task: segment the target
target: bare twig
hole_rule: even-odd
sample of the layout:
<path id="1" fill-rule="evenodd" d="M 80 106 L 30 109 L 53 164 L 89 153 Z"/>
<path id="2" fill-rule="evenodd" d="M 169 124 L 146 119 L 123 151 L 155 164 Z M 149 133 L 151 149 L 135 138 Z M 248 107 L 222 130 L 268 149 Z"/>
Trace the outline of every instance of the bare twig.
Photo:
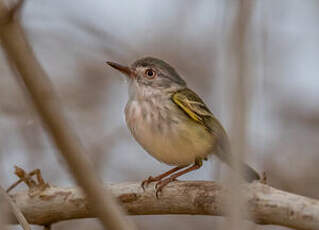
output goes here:
<path id="1" fill-rule="evenodd" d="M 8 193 L 17 186 L 24 181 L 22 180 L 24 179 L 19 179 L 19 180 L 15 182 L 11 185 L 9 187 L 6 191 Z"/>
<path id="2" fill-rule="evenodd" d="M 42 190 L 48 187 L 49 186 L 44 180 L 42 177 L 40 169 L 36 169 L 31 171 L 32 172 L 27 173 L 21 168 L 17 166 L 15 166 L 15 173 L 20 179 L 11 185 L 6 191 L 8 193 L 18 185 L 23 182 L 31 189 L 34 188 L 41 188 Z M 36 175 L 37 181 L 37 182 L 32 179 L 32 175 L 33 176 Z"/>
<path id="3" fill-rule="evenodd" d="M 116 230 L 133 229 L 132 224 L 128 222 L 122 210 L 117 205 L 108 192 L 102 192 L 100 180 L 97 177 L 89 161 L 82 145 L 73 131 L 63 113 L 63 109 L 60 105 L 59 100 L 47 75 L 37 60 L 32 50 L 27 41 L 20 25 L 13 17 L 9 17 L 12 14 L 5 5 L 3 0 L 0 0 L 0 13 L 1 17 L 0 36 L 3 47 L 12 63 L 14 64 L 24 82 L 33 102 L 43 121 L 49 133 L 52 137 L 61 154 L 63 155 L 72 173 L 76 180 L 81 186 L 88 196 L 90 203 L 105 227 Z M 9 15 L 4 18 L 3 15 Z"/>
<path id="4" fill-rule="evenodd" d="M 12 211 L 18 222 L 22 227 L 25 230 L 31 230 L 30 226 L 26 219 L 20 210 L 17 206 L 16 204 L 6 192 L 1 186 L 0 188 L 0 193 L 5 199 L 9 204 Z"/>
<path id="5" fill-rule="evenodd" d="M 194 182 L 188 181 L 178 181 L 170 184 L 164 188 L 159 199 L 156 199 L 152 186 L 148 187 L 144 193 L 139 183 L 127 183 L 111 185 L 107 187 L 126 209 L 130 215 L 182 214 L 200 215 L 223 216 L 226 210 L 225 201 L 228 193 L 225 186 L 212 182 L 198 181 Z M 307 230 L 319 230 L 319 201 L 301 196 L 278 190 L 267 185 L 256 182 L 255 183 L 242 185 L 241 188 L 248 202 L 247 210 L 252 217 L 253 221 L 259 224 L 265 224 L 278 225 Z M 95 217 L 92 207 L 88 205 L 88 201 L 79 188 L 64 188 L 52 186 L 39 194 L 33 197 L 28 196 L 28 191 L 17 192 L 11 196 L 30 223 L 42 225 L 49 223 L 71 219 Z"/>

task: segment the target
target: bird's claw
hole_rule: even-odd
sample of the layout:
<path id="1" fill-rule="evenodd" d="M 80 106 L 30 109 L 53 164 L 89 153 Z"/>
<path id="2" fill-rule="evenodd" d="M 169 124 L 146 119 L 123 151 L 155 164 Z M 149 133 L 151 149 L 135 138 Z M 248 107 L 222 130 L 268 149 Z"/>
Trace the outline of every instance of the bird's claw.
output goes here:
<path id="1" fill-rule="evenodd" d="M 170 178 L 167 178 L 156 183 L 154 189 L 155 187 L 155 194 L 157 199 L 159 199 L 159 194 L 165 186 L 171 182 L 176 181 L 177 179 L 173 177 L 168 177 Z"/>
<path id="2" fill-rule="evenodd" d="M 157 181 L 156 178 L 155 178 L 151 176 L 150 175 L 147 179 L 142 181 L 141 186 L 144 191 L 145 191 L 145 187 L 147 186 L 152 182 Z"/>
<path id="3" fill-rule="evenodd" d="M 158 198 L 159 200 L 159 192 L 160 194 L 161 190 L 156 190 L 155 195 L 157 200 Z"/>
<path id="4" fill-rule="evenodd" d="M 145 190 L 145 188 L 152 182 L 157 182 L 154 186 L 155 194 L 157 199 L 159 198 L 159 194 L 166 185 L 171 182 L 176 181 L 177 181 L 177 179 L 173 177 L 169 177 L 163 180 L 160 179 L 156 177 L 149 176 L 147 179 L 142 181 L 141 186 L 144 192 Z"/>

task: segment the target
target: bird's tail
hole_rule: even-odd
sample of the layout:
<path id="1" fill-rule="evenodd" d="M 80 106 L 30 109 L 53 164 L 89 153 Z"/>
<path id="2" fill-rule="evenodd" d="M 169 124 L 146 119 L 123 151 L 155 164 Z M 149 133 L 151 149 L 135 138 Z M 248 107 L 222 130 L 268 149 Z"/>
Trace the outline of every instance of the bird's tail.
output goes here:
<path id="1" fill-rule="evenodd" d="M 240 167 L 242 171 L 241 174 L 243 176 L 244 180 L 250 183 L 256 180 L 260 180 L 260 176 L 255 169 L 254 169 L 248 165 L 246 163 L 242 162 Z M 217 153 L 217 156 L 223 161 L 227 164 L 232 168 L 230 151 L 229 150 L 226 155 L 225 153 L 226 152 L 220 149 L 219 150 Z"/>
<path id="2" fill-rule="evenodd" d="M 256 180 L 260 180 L 260 176 L 255 169 L 251 168 L 249 165 L 245 164 L 243 164 L 243 176 L 246 181 L 250 183 L 251 182 L 255 181 Z"/>

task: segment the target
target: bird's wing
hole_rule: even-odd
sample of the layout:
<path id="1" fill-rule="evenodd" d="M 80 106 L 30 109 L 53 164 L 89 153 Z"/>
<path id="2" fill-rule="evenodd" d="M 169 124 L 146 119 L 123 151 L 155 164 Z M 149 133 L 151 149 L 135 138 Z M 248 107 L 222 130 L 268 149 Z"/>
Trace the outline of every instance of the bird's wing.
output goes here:
<path id="1" fill-rule="evenodd" d="M 190 117 L 194 121 L 201 125 L 205 126 L 208 131 L 216 136 L 219 140 L 220 147 L 225 150 L 225 149 L 228 144 L 228 139 L 225 131 L 223 127 L 217 119 L 197 94 L 188 88 L 183 89 L 178 91 L 174 93 L 172 97 L 172 101 Z"/>
<path id="2" fill-rule="evenodd" d="M 204 116 L 213 117 L 213 115 L 210 111 L 206 106 L 199 96 L 194 93 L 194 92 L 187 88 L 186 88 L 175 92 L 175 93 L 172 97 L 173 102 L 179 106 L 187 115 L 195 121 L 200 123 L 204 120 L 203 119 Z"/>
<path id="3" fill-rule="evenodd" d="M 217 144 L 217 156 L 226 163 L 230 164 L 231 160 L 231 153 L 229 144 L 229 140 L 225 131 L 223 127 L 217 119 L 197 94 L 191 90 L 187 88 L 175 92 L 172 97 L 172 101 L 190 117 L 194 121 L 206 127 L 207 131 L 215 135 L 218 141 Z M 259 174 L 253 169 L 247 165 L 243 163 L 242 167 L 244 170 L 243 175 L 245 179 L 249 182 L 256 180 L 260 178 Z"/>

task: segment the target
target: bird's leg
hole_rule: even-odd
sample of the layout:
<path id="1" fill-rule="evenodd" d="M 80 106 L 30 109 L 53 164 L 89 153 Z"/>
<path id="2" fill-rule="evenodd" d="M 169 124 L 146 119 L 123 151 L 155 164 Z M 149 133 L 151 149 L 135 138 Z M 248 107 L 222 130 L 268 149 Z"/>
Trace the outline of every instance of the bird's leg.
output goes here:
<path id="1" fill-rule="evenodd" d="M 143 182 L 142 180 L 141 186 L 143 189 L 144 191 L 145 189 L 145 185 L 147 186 L 149 183 L 159 181 L 175 172 L 185 167 L 186 166 L 178 166 L 166 172 L 155 177 L 149 176 L 151 177 L 147 177 L 149 178 L 145 180 Z"/>
<path id="2" fill-rule="evenodd" d="M 163 180 L 161 180 L 155 185 L 156 195 L 157 199 L 158 197 L 158 195 L 166 185 L 175 180 L 176 180 L 176 178 L 192 171 L 199 169 L 202 165 L 202 160 L 200 159 L 196 159 L 194 165 L 179 172 L 178 172 Z"/>

